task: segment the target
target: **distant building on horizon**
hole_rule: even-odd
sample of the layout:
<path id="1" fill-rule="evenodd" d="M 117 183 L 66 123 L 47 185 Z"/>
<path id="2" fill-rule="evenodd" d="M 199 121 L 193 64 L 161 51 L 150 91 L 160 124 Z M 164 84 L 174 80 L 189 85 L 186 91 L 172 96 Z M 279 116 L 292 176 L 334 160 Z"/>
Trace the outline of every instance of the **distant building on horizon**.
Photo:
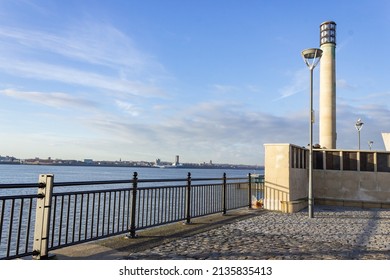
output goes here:
<path id="1" fill-rule="evenodd" d="M 176 155 L 174 163 L 171 165 L 176 166 L 180 165 L 179 159 L 179 155 Z"/>

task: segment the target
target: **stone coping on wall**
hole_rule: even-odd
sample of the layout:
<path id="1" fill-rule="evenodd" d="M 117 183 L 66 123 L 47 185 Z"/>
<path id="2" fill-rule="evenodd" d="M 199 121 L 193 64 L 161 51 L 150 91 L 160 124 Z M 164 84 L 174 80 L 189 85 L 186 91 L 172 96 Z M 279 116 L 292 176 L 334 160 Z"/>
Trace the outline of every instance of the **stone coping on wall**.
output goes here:
<path id="1" fill-rule="evenodd" d="M 390 209 L 390 202 L 380 202 L 364 201 L 342 200 L 337 199 L 319 198 L 315 198 L 315 205 L 335 206 L 352 207 L 364 208 L 368 209 L 371 208 L 375 208 Z M 295 213 L 300 211 L 308 206 L 307 198 L 297 200 L 293 201 L 281 201 L 281 212 L 286 213 Z"/>
<path id="2" fill-rule="evenodd" d="M 377 201 L 379 202 L 367 201 L 347 200 L 336 199 L 326 198 L 315 198 L 315 204 L 323 205 L 336 206 L 352 207 L 367 208 L 382 208 L 389 209 L 390 207 L 390 202 L 383 202 Z"/>

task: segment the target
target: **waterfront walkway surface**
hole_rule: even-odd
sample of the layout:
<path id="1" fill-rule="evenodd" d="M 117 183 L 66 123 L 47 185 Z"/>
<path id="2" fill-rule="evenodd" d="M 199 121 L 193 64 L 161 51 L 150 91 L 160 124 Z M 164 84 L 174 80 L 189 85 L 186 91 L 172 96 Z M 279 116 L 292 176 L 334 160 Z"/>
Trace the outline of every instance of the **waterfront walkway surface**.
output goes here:
<path id="1" fill-rule="evenodd" d="M 390 259 L 390 209 L 368 209 L 326 206 L 315 206 L 315 218 L 308 218 L 307 211 L 291 214 L 262 210 L 253 210 L 243 209 L 231 212 L 226 216 L 216 215 L 195 219 L 193 224 L 187 225 L 180 223 L 139 232 L 140 237 L 133 239 L 127 239 L 122 236 L 61 249 L 53 252 L 57 259 L 119 259 L 152 260 L 158 259 L 171 260 L 243 260 L 247 259 L 252 260 L 258 259 L 267 260 L 289 259 L 298 260 L 315 260 L 334 259 L 338 260 L 367 259 L 385 260 Z"/>

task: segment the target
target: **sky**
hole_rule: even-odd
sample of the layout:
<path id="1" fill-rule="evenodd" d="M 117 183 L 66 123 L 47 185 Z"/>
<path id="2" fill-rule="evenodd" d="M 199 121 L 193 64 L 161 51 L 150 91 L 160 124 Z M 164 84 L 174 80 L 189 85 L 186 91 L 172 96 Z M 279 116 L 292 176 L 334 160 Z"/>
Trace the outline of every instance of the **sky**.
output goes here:
<path id="1" fill-rule="evenodd" d="M 373 141 L 373 150 L 384 150 L 381 132 L 390 132 L 390 88 L 387 52 L 390 41 L 390 2 L 385 0 L 338 1 L 238 0 L 112 0 L 108 1 L 92 0 L 0 0 L 0 155 L 21 158 L 45 158 L 111 160 L 153 160 L 174 161 L 176 155 L 180 155 L 180 162 L 206 162 L 262 165 L 264 161 L 264 143 L 291 143 L 305 147 L 309 142 L 309 121 L 310 73 L 301 56 L 302 49 L 319 47 L 319 27 L 322 22 L 331 20 L 337 22 L 336 73 L 337 149 L 358 149 L 358 136 L 354 125 L 359 117 L 364 123 L 361 133 L 361 149 L 369 149 L 368 141 Z M 314 109 L 318 120 L 319 66 L 314 71 Z M 318 121 L 314 125 L 314 143 L 318 143 Z"/>

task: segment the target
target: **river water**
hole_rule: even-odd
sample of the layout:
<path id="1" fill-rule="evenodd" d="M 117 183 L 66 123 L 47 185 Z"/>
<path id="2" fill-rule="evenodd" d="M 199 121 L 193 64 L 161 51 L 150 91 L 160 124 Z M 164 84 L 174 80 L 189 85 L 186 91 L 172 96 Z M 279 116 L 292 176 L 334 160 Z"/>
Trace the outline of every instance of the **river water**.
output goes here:
<path id="1" fill-rule="evenodd" d="M 133 179 L 133 173 L 137 171 L 139 179 L 173 179 L 186 178 L 189 171 L 191 174 L 192 178 L 222 178 L 224 172 L 229 177 L 246 177 L 248 173 L 255 174 L 263 174 L 264 170 L 236 169 L 198 169 L 176 168 L 148 168 L 118 167 L 96 166 L 63 166 L 41 165 L 14 165 L 0 164 L 0 184 L 21 183 L 36 183 L 40 174 L 54 174 L 55 182 L 82 181 L 117 180 Z"/>
<path id="2" fill-rule="evenodd" d="M 167 179 L 184 179 L 177 184 L 185 185 L 188 171 L 193 179 L 222 178 L 225 172 L 228 178 L 244 178 L 250 174 L 263 174 L 263 170 L 233 169 L 197 169 L 175 168 L 141 168 L 119 167 L 81 166 L 20 165 L 10 165 L 0 164 L 0 184 L 14 184 L 37 183 L 40 174 L 54 174 L 54 182 L 130 180 L 137 171 L 139 180 L 146 179 L 152 180 Z M 114 193 L 109 193 L 107 200 L 105 193 L 97 195 L 98 204 L 94 203 L 95 195 L 65 195 L 54 199 L 51 235 L 51 242 L 52 246 L 68 238 L 72 240 L 82 239 L 92 235 L 97 236 L 103 224 L 101 235 L 108 234 L 108 228 L 115 222 L 110 224 L 110 218 L 115 221 L 118 228 L 125 225 L 124 221 L 129 219 L 130 208 L 125 206 L 125 191 L 120 194 Z M 36 200 L 2 200 L 1 197 L 8 196 L 37 194 L 37 187 L 33 188 L 13 189 L 0 188 L 0 258 L 5 257 L 7 253 L 16 254 L 17 249 L 31 251 L 32 247 Z M 154 206 L 151 202 L 153 192 L 144 192 L 139 191 L 138 214 L 138 228 L 143 224 L 147 224 L 159 217 L 163 210 L 174 220 L 183 215 L 184 199 L 174 199 L 170 196 L 153 196 Z M 217 187 L 212 191 L 212 187 L 191 191 L 200 194 L 208 189 L 212 197 L 202 197 L 197 211 L 205 211 L 209 208 L 221 204 L 222 190 Z M 60 196 L 62 192 L 86 190 L 84 186 L 74 187 L 55 187 L 53 192 Z M 169 194 L 184 197 L 183 189 L 168 192 Z M 113 189 L 111 185 L 89 186 L 99 189 Z M 119 184 L 114 187 L 126 188 L 129 197 L 129 184 Z M 99 220 L 99 217 L 87 213 L 101 213 L 107 217 Z M 94 228 L 86 226 L 94 223 L 98 224 L 101 220 L 101 225 Z M 246 197 L 246 191 L 237 189 L 235 198 L 240 192 Z M 77 199 L 85 200 L 84 204 L 77 203 Z M 156 186 L 163 186 L 165 182 L 158 182 Z M 115 203 L 123 203 L 116 210 Z M 62 223 L 62 217 L 66 217 L 68 222 Z M 194 204 L 198 196 L 193 196 Z M 105 199 L 100 205 L 100 198 Z M 172 186 L 176 183 L 168 182 Z M 139 188 L 145 186 L 140 183 Z M 28 223 L 28 216 L 32 221 Z M 145 202 L 150 203 L 144 207 Z M 6 245 L 10 240 L 10 246 Z M 118 217 L 122 217 L 122 222 Z"/>

